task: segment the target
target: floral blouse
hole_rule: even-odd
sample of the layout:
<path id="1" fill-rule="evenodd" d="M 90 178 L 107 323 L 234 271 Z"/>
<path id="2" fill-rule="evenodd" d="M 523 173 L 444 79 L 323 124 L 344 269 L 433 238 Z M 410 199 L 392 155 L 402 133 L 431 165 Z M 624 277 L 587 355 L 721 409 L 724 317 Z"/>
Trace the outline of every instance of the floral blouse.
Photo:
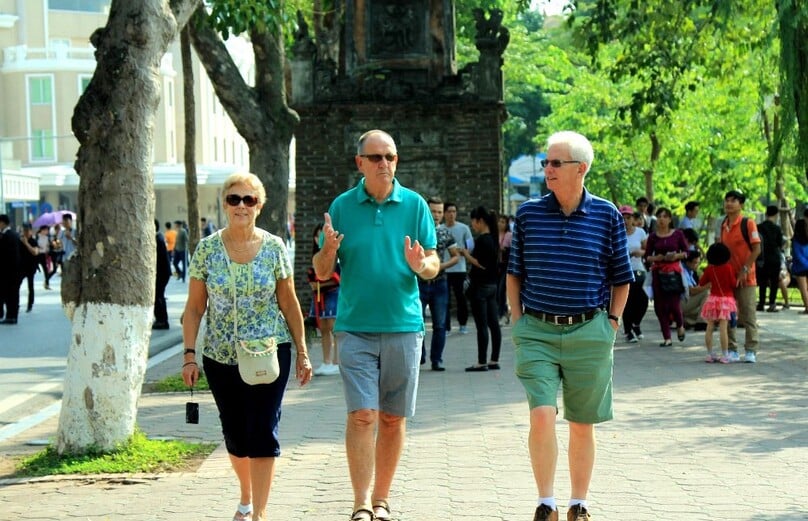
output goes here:
<path id="1" fill-rule="evenodd" d="M 222 241 L 220 231 L 201 240 L 190 263 L 189 273 L 191 277 L 205 282 L 208 294 L 207 325 L 203 342 L 203 353 L 217 362 L 236 366 L 237 360 L 234 345 L 234 288 L 236 293 L 237 330 L 238 340 L 249 340 L 274 336 L 279 344 L 292 341 L 291 335 L 279 307 L 276 292 L 276 281 L 290 277 L 293 271 L 285 245 L 281 239 L 263 230 L 256 230 L 263 235 L 263 241 L 255 258 L 247 264 L 236 263 L 229 259 Z"/>

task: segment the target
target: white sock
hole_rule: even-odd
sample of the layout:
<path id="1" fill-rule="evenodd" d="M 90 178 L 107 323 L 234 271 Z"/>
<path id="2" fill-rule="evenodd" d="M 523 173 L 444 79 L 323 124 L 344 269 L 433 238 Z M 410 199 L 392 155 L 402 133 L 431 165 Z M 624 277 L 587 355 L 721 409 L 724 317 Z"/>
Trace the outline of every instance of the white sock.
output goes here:
<path id="1" fill-rule="evenodd" d="M 588 505 L 586 499 L 582 499 L 570 498 L 568 506 L 572 507 L 576 505 L 581 505 L 583 508 L 588 510 Z"/>
<path id="2" fill-rule="evenodd" d="M 544 504 L 551 508 L 553 510 L 557 510 L 556 498 L 552 497 L 547 497 L 549 498 L 539 498 L 538 501 L 538 507 L 542 504 Z"/>

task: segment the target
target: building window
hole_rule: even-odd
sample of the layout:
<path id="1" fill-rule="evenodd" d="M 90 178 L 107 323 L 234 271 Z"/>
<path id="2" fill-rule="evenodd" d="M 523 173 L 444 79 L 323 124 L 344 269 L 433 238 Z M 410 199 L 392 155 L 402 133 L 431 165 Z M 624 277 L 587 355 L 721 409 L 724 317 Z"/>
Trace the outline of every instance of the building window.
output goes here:
<path id="1" fill-rule="evenodd" d="M 32 160 L 51 160 L 55 159 L 53 134 L 50 130 L 36 129 L 31 132 L 31 154 Z"/>
<path id="2" fill-rule="evenodd" d="M 101 13 L 105 12 L 109 7 L 111 0 L 49 0 L 49 9 L 56 10 L 77 11 L 84 12 Z"/>
<path id="3" fill-rule="evenodd" d="M 52 90 L 52 78 L 49 76 L 45 77 L 41 76 L 28 77 L 29 93 L 30 105 L 48 105 L 52 104 L 53 95 Z"/>
<path id="4" fill-rule="evenodd" d="M 167 106 L 173 108 L 174 106 L 174 82 L 171 80 L 167 80 L 167 93 L 166 100 Z"/>
<path id="5" fill-rule="evenodd" d="M 81 96 L 86 90 L 90 83 L 92 77 L 83 75 L 78 77 L 79 85 L 79 96 Z"/>

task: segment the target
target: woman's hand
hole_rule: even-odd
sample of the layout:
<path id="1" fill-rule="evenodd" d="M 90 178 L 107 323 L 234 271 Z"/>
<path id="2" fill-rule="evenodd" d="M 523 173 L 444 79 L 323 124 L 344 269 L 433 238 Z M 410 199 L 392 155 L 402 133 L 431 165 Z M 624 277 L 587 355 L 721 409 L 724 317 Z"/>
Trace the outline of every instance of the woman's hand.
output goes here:
<path id="1" fill-rule="evenodd" d="M 194 387 L 199 379 L 199 369 L 197 363 L 194 361 L 187 361 L 183 363 L 182 372 L 182 377 L 185 384 L 190 387 Z"/>
<path id="2" fill-rule="evenodd" d="M 309 358 L 307 352 L 303 351 L 304 352 L 298 352 L 296 356 L 296 376 L 301 386 L 304 386 L 311 381 L 313 369 Z"/>

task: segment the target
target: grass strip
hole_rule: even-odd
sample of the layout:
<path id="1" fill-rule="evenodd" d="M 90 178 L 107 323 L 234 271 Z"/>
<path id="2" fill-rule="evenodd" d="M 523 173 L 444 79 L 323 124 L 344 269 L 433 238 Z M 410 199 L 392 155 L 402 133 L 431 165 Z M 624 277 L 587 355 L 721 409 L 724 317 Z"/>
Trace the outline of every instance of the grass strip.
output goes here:
<path id="1" fill-rule="evenodd" d="M 92 450 L 80 455 L 59 455 L 53 446 L 23 459 L 18 466 L 14 477 L 25 477 L 78 474 L 139 473 L 148 473 L 171 472 L 183 470 L 208 456 L 216 447 L 216 443 L 193 443 L 177 440 L 149 440 L 141 430 L 137 430 L 130 439 L 111 452 L 103 452 Z"/>

